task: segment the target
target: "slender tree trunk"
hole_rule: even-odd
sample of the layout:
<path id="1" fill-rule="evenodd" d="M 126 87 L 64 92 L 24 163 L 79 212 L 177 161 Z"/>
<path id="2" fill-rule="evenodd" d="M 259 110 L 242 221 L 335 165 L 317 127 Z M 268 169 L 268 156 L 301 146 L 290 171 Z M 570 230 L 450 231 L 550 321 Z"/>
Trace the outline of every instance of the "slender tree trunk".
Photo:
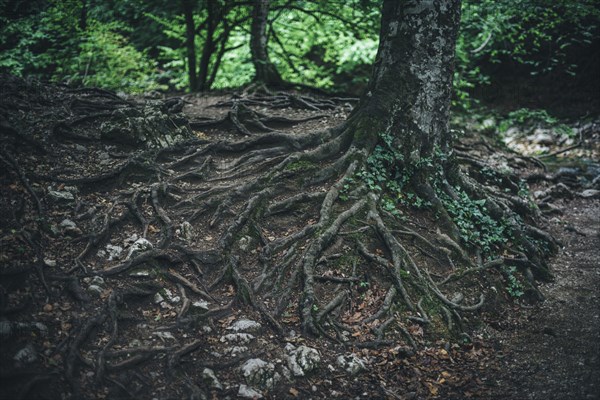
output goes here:
<path id="1" fill-rule="evenodd" d="M 250 44 L 252 59 L 255 69 L 255 74 L 254 81 L 269 86 L 276 86 L 282 83 L 282 79 L 274 64 L 270 61 L 267 46 L 268 39 L 267 34 L 267 28 L 269 8 L 269 0 L 255 0 L 252 18 Z"/>
<path id="2" fill-rule="evenodd" d="M 210 0 L 207 4 L 206 37 L 203 48 L 202 54 L 200 59 L 198 79 L 199 90 L 202 91 L 210 89 L 208 82 L 210 63 L 211 58 L 215 50 L 215 46 L 214 35 L 216 27 L 218 23 L 217 17 L 215 13 L 218 6 L 215 1 Z"/>
<path id="3" fill-rule="evenodd" d="M 80 15 L 79 26 L 81 30 L 81 31 L 85 31 L 87 28 L 87 9 L 88 11 L 87 4 L 87 0 L 82 0 L 81 3 L 82 6 Z"/>
<path id="4" fill-rule="evenodd" d="M 193 16 L 194 9 L 192 0 L 182 0 L 182 5 L 186 26 L 186 47 L 187 51 L 188 73 L 189 87 L 192 92 L 198 90 L 198 80 L 196 68 L 195 34 L 195 26 Z"/>

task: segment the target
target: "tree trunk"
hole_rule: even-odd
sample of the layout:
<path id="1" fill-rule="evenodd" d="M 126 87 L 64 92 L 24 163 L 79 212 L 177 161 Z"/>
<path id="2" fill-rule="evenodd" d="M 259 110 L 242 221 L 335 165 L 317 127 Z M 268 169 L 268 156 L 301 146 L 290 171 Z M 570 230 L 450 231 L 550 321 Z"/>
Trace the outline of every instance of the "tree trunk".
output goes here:
<path id="1" fill-rule="evenodd" d="M 200 61 L 198 77 L 198 87 L 200 91 L 202 91 L 210 89 L 208 82 L 210 63 L 210 61 L 215 49 L 214 35 L 218 20 L 215 14 L 215 8 L 219 6 L 213 1 L 207 1 L 207 8 L 206 31 L 206 36 Z"/>
<path id="2" fill-rule="evenodd" d="M 192 0 L 182 0 L 182 5 L 186 26 L 186 44 L 188 68 L 188 77 L 190 90 L 193 92 L 198 90 L 198 80 L 196 68 L 195 34 L 195 26 L 193 16 L 193 5 Z"/>
<path id="3" fill-rule="evenodd" d="M 369 86 L 353 118 L 365 117 L 378 136 L 387 135 L 393 137 L 394 146 L 402 153 L 406 164 L 418 165 L 420 160 L 431 157 L 436 146 L 446 152 L 450 143 L 448 122 L 453 72 L 455 45 L 460 20 L 460 0 L 420 1 L 406 1 L 386 0 L 383 5 L 380 43 Z"/>
<path id="4" fill-rule="evenodd" d="M 85 31 L 87 28 L 87 0 L 82 0 L 81 5 L 81 10 L 79 23 L 79 27 L 81 31 Z"/>
<path id="5" fill-rule="evenodd" d="M 276 86 L 282 83 L 282 79 L 277 70 L 274 64 L 270 61 L 267 46 L 267 22 L 269 10 L 269 0 L 256 0 L 254 4 L 252 17 L 250 45 L 253 64 L 255 68 L 255 74 L 254 81 L 269 86 Z"/>
<path id="6" fill-rule="evenodd" d="M 461 0 L 419 1 L 385 0 L 383 5 L 380 42 L 369 86 L 359 105 L 348 121 L 348 126 L 353 129 L 355 146 L 364 147 L 372 151 L 376 144 L 383 147 L 388 154 L 388 175 L 393 176 L 405 176 L 405 182 L 416 195 L 431 203 L 440 217 L 440 226 L 456 241 L 460 240 L 459 232 L 435 193 L 430 182 L 435 168 L 440 169 L 439 163 L 451 154 L 451 136 L 448 126 L 454 64 L 455 45 L 460 21 Z M 453 164 L 443 161 L 446 165 L 441 166 L 443 174 L 451 174 L 455 168 Z"/>

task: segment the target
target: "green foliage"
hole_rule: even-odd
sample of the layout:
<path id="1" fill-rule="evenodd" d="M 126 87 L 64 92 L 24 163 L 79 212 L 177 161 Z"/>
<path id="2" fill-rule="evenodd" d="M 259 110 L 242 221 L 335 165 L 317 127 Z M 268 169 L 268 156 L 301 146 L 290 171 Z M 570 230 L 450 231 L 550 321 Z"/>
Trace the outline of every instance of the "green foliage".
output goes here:
<path id="1" fill-rule="evenodd" d="M 187 85 L 185 37 L 185 22 L 179 2 L 131 0 L 114 0 L 110 2 L 87 2 L 87 23 L 82 24 L 82 0 L 22 0 L 14 2 L 0 2 L 0 71 L 22 76 L 31 76 L 136 91 L 157 87 L 151 82 L 158 81 L 175 89 L 184 89 Z M 572 49 L 590 45 L 599 36 L 600 12 L 595 0 L 480 0 L 464 0 L 461 29 L 457 44 L 454 105 L 469 109 L 474 104 L 468 93 L 475 88 L 492 82 L 490 64 L 518 65 L 531 75 L 541 75 L 556 71 L 573 74 L 577 71 L 577 59 L 570 56 Z M 378 47 L 381 0 L 352 0 L 333 2 L 271 0 L 270 25 L 268 45 L 271 59 L 285 80 L 360 94 L 370 76 L 371 67 Z M 214 89 L 238 87 L 251 81 L 254 74 L 248 45 L 252 2 L 213 1 L 222 12 L 215 28 L 215 37 L 219 37 L 227 27 L 232 29 L 226 41 L 216 45 L 209 67 L 218 68 L 213 85 Z M 197 28 L 196 53 L 198 58 L 207 39 L 203 24 L 207 18 L 206 2 L 195 2 L 194 21 Z M 225 50 L 221 64 L 216 65 L 216 54 L 223 45 Z M 15 3 L 27 12 L 14 13 Z"/>
<path id="2" fill-rule="evenodd" d="M 598 37 L 600 26 L 600 10 L 596 0 L 583 0 L 579 1 L 563 0 L 465 0 L 462 7 L 461 29 L 457 44 L 456 53 L 457 59 L 455 81 L 456 96 L 454 104 L 468 109 L 472 104 L 467 91 L 478 85 L 491 83 L 491 77 L 482 71 L 482 66 L 488 64 L 512 64 L 520 65 L 526 73 L 536 76 L 558 71 L 571 75 L 576 73 L 578 66 L 569 56 L 571 49 L 591 44 L 594 38 Z"/>
<path id="3" fill-rule="evenodd" d="M 561 134 L 571 137 L 574 135 L 574 131 L 570 127 L 565 124 L 560 122 L 560 120 L 550 115 L 546 110 L 522 108 L 511 112 L 500 122 L 498 129 L 501 132 L 505 132 L 509 128 L 514 126 L 524 128 L 523 130 L 532 130 L 536 128 L 550 128 Z"/>
<path id="4" fill-rule="evenodd" d="M 314 170 L 318 168 L 316 164 L 310 161 L 304 160 L 297 160 L 299 161 L 294 161 L 288 164 L 285 169 L 289 171 L 295 172 L 300 171 L 307 171 Z"/>
<path id="5" fill-rule="evenodd" d="M 513 266 L 509 267 L 502 268 L 506 279 L 506 289 L 510 296 L 516 298 L 521 297 L 524 293 L 524 288 L 519 280 L 516 275 L 517 269 Z"/>
<path id="6" fill-rule="evenodd" d="M 105 23 L 93 18 L 87 18 L 85 30 L 80 26 L 81 2 L 73 0 L 64 1 L 52 0 L 46 9 L 39 14 L 25 17 L 12 21 L 4 20 L 4 28 L 0 30 L 0 37 L 6 44 L 7 49 L 0 54 L 0 70 L 19 76 L 30 75 L 48 78 L 55 81 L 64 80 L 73 83 L 111 88 L 133 92 L 156 88 L 155 75 L 156 63 L 130 45 L 124 35 L 128 30 L 123 24 L 115 21 Z"/>
<path id="7" fill-rule="evenodd" d="M 122 90 L 128 92 L 138 92 L 153 89 L 160 87 L 155 83 L 156 62 L 149 59 L 146 55 L 127 43 L 127 39 L 118 32 L 128 30 L 119 22 L 102 23 L 93 19 L 83 34 L 78 54 L 71 62 L 62 67 L 57 68 L 57 75 L 75 82 L 79 82 L 85 86 L 98 86 Z"/>
<path id="8" fill-rule="evenodd" d="M 458 228 L 462 238 L 465 243 L 473 247 L 481 249 L 484 255 L 488 255 L 492 254 L 494 250 L 507 241 L 510 235 L 508 225 L 502 221 L 498 221 L 490 216 L 485 206 L 486 199 L 475 200 L 471 199 L 468 194 L 456 187 L 457 199 L 453 199 L 444 193 L 438 194 L 449 214 Z"/>

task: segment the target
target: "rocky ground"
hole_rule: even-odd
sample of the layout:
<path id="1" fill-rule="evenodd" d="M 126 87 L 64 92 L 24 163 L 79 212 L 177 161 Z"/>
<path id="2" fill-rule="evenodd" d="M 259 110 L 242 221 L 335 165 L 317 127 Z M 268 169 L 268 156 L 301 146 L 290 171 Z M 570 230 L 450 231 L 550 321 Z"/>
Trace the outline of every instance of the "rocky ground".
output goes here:
<path id="1" fill-rule="evenodd" d="M 141 111 L 118 111 L 155 127 L 170 138 L 163 144 L 159 138 L 129 138 L 113 123 L 100 124 L 71 114 L 62 128 L 44 124 L 39 115 L 61 112 L 52 95 L 42 91 L 36 103 L 27 97 L 2 103 L 3 154 L 2 205 L 0 292 L 0 398 L 194 399 L 217 398 L 556 399 L 599 399 L 600 365 L 600 204 L 599 125 L 581 125 L 583 142 L 576 160 L 566 153 L 546 164 L 525 157 L 518 174 L 531 183 L 531 194 L 545 215 L 544 227 L 562 243 L 561 253 L 550 261 L 556 280 L 538 287 L 547 300 L 539 303 L 504 287 L 496 287 L 498 303 L 473 316 L 467 336 L 441 339 L 414 322 L 396 326 L 384 341 L 371 330 L 382 322 L 368 319 L 385 299 L 386 290 L 375 280 L 352 284 L 350 306 L 342 314 L 344 322 L 362 327 L 340 334 L 347 342 L 301 335 L 297 309 L 284 312 L 281 334 L 257 309 L 239 301 L 234 285 L 207 286 L 220 256 L 210 251 L 219 232 L 181 220 L 173 221 L 172 237 L 180 244 L 194 244 L 196 253 L 159 253 L 166 214 L 161 212 L 180 201 L 174 196 L 159 206 L 153 182 L 144 181 L 144 165 L 131 161 L 130 153 L 139 145 L 165 146 L 191 133 L 210 144 L 239 136 L 238 116 L 255 127 L 280 124 L 290 133 L 312 130 L 342 122 L 354 103 L 353 99 L 319 99 L 281 96 L 278 112 L 260 102 L 251 107 L 255 114 L 240 110 L 231 117 L 230 108 L 208 107 L 229 100 L 231 95 L 189 96 L 184 101 L 164 102 L 160 111 L 150 107 Z M 100 92 L 80 101 L 64 93 L 72 110 L 93 109 L 101 121 L 111 104 L 131 101 Z M 489 157 L 490 137 L 468 136 L 461 145 L 477 158 Z M 346 281 L 348 274 L 323 274 L 331 290 Z M 178 119 L 169 117 L 179 106 L 193 122 L 190 131 Z M 236 245 L 252 255 L 258 244 L 243 235 Z M 106 176 L 91 185 L 80 177 L 101 176 L 122 168 L 129 174 Z M 258 267 L 241 260 L 242 272 Z M 66 177 L 63 182 L 49 179 L 48 174 Z M 180 161 L 160 165 L 176 170 Z M 522 146 L 538 139 L 521 137 Z M 31 133 L 24 140 L 16 130 Z M 38 230 L 43 215 L 47 224 Z"/>

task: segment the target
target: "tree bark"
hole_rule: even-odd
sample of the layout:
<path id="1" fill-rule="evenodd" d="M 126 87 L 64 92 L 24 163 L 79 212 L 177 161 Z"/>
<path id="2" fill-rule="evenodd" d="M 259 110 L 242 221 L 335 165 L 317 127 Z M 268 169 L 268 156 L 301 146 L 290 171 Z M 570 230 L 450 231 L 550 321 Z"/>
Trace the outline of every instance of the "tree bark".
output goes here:
<path id="1" fill-rule="evenodd" d="M 208 82 L 209 71 L 210 65 L 210 61 L 215 49 L 215 44 L 214 35 L 218 20 L 216 13 L 218 5 L 215 1 L 208 1 L 206 5 L 207 9 L 206 30 L 206 38 L 204 44 L 199 66 L 198 81 L 198 89 L 202 91 L 210 89 Z"/>
<path id="2" fill-rule="evenodd" d="M 385 135 L 393 137 L 395 146 L 403 155 L 406 164 L 418 165 L 420 160 L 431 157 L 435 147 L 447 152 L 450 145 L 450 134 L 448 128 L 448 121 L 454 64 L 455 45 L 460 19 L 460 0 L 429 0 L 407 1 L 385 0 L 383 6 L 379 48 L 367 92 L 351 119 L 363 119 L 368 123 L 356 135 L 364 135 L 365 128 L 380 136 Z"/>
<path id="3" fill-rule="evenodd" d="M 256 0 L 254 4 L 251 28 L 250 48 L 251 48 L 252 61 L 255 68 L 255 74 L 254 81 L 269 86 L 276 86 L 282 83 L 282 79 L 274 64 L 269 59 L 267 44 L 268 43 L 267 30 L 269 7 L 269 0 Z"/>
<path id="4" fill-rule="evenodd" d="M 188 77 L 190 90 L 193 92 L 198 90 L 198 78 L 196 68 L 195 34 L 195 26 L 193 16 L 193 4 L 192 0 L 182 0 L 182 6 L 185 19 L 186 29 L 186 44 L 188 68 Z"/>

